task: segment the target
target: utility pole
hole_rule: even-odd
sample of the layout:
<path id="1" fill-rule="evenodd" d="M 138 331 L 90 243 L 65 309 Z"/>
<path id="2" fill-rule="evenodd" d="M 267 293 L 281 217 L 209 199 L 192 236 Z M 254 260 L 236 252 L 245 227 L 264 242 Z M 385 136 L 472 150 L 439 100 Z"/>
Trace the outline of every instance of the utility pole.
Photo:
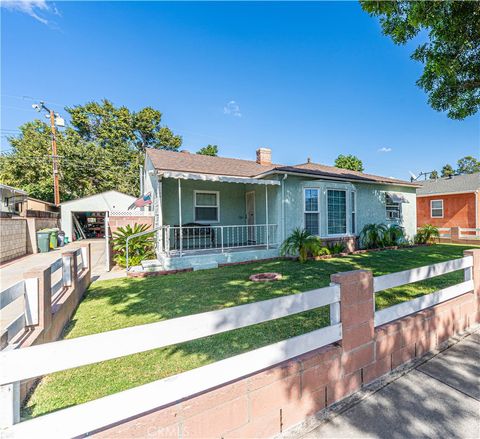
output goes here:
<path id="1" fill-rule="evenodd" d="M 60 203 L 59 182 L 58 164 L 57 161 L 57 151 L 56 138 L 55 119 L 54 112 L 50 109 L 50 117 L 52 136 L 52 148 L 53 170 L 54 194 L 54 203 L 57 207 Z"/>
<path id="2" fill-rule="evenodd" d="M 56 123 L 60 126 L 64 126 L 64 120 L 57 114 L 55 114 L 53 110 L 48 109 L 45 105 L 43 101 L 41 101 L 40 104 L 33 104 L 32 106 L 36 111 L 40 112 L 44 110 L 49 114 L 50 120 L 52 136 L 52 151 L 53 173 L 54 197 L 54 203 L 57 207 L 60 203 L 59 176 L 57 159 L 58 159 L 57 153 L 56 134 Z"/>

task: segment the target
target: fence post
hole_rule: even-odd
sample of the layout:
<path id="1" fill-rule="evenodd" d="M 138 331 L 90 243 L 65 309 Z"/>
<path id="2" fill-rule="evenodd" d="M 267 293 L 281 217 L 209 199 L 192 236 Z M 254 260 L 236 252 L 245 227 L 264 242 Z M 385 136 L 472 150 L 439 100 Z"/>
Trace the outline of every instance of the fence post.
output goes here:
<path id="1" fill-rule="evenodd" d="M 461 231 L 460 227 L 452 227 L 451 229 L 451 233 L 450 238 L 452 243 L 459 242 L 459 241 L 461 237 Z"/>
<path id="2" fill-rule="evenodd" d="M 473 280 L 474 285 L 475 305 L 475 318 L 477 323 L 480 323 L 480 249 L 472 249 L 464 251 L 464 256 L 473 256 L 473 266 L 469 268 L 465 269 L 464 280 Z M 471 326 L 474 322 L 470 322 Z"/>
<path id="3" fill-rule="evenodd" d="M 62 257 L 64 261 L 65 270 L 69 270 L 69 274 L 64 273 L 65 277 L 70 280 L 70 286 L 73 290 L 77 290 L 77 282 L 78 278 L 77 271 L 77 259 L 75 254 L 75 250 L 71 251 L 66 251 L 62 253 Z"/>
<path id="4" fill-rule="evenodd" d="M 84 269 L 91 269 L 91 244 L 89 243 L 81 243 L 80 246 L 82 258 L 83 266 Z"/>
<path id="5" fill-rule="evenodd" d="M 331 275 L 331 281 L 340 286 L 340 315 L 342 327 L 342 339 L 341 344 L 343 349 L 341 361 L 342 369 L 342 378 L 339 385 L 332 384 L 328 398 L 330 403 L 346 395 L 346 388 L 350 394 L 363 384 L 364 368 L 370 365 L 374 368 L 375 354 L 374 329 L 374 297 L 372 272 L 365 270 L 355 270 Z"/>
<path id="6" fill-rule="evenodd" d="M 30 280 L 26 281 L 27 293 L 27 299 L 29 302 L 31 297 L 38 291 L 38 322 L 37 320 L 38 327 L 44 330 L 48 329 L 51 325 L 52 319 L 51 296 L 51 267 L 49 266 L 45 268 L 38 268 L 24 273 L 24 279 L 35 279 L 34 281 Z M 30 304 L 35 303 L 34 298 Z M 30 298 L 28 296 L 30 293 Z"/>
<path id="7" fill-rule="evenodd" d="M 0 429 L 7 428 L 19 422 L 20 420 L 20 382 L 13 383 L 0 386 Z"/>

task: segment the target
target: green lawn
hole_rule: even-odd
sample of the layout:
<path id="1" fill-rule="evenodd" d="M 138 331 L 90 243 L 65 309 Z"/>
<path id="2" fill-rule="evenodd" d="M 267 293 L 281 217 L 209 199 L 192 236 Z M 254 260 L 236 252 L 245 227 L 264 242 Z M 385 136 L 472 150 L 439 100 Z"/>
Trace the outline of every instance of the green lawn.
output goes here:
<path id="1" fill-rule="evenodd" d="M 141 279 L 122 279 L 95 282 L 89 289 L 66 332 L 66 339 L 213 310 L 234 306 L 306 291 L 329 285 L 331 274 L 356 269 L 371 269 L 376 276 L 461 257 L 467 247 L 456 245 L 435 245 L 435 246 L 367 253 L 347 257 L 302 263 L 289 260 L 278 260 L 226 267 L 217 269 Z M 294 336 L 328 325 L 330 312 L 327 307 L 320 309 L 182 344 L 53 374 L 44 378 L 22 411 L 24 417 L 36 416 L 124 390 Z M 420 296 L 463 280 L 463 272 L 455 272 L 440 277 L 379 293 L 376 298 L 377 309 Z M 273 271 L 282 273 L 283 280 L 271 283 L 254 283 L 247 280 L 251 273 Z"/>

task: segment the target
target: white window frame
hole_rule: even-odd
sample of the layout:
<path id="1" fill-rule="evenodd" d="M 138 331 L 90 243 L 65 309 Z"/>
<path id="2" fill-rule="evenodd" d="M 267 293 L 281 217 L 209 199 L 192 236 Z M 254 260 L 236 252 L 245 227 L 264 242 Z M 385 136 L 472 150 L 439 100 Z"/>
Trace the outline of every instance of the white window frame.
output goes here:
<path id="1" fill-rule="evenodd" d="M 193 202 L 194 206 L 193 208 L 194 212 L 193 218 L 194 216 L 194 221 L 195 223 L 204 224 L 219 223 L 220 221 L 220 192 L 218 191 L 198 190 L 194 190 L 194 198 Z M 197 220 L 196 215 L 196 208 L 198 207 L 204 207 L 209 208 L 216 207 L 217 211 L 217 216 L 216 220 Z M 217 201 L 216 206 L 207 206 L 197 205 L 197 201 L 196 199 L 197 193 L 208 194 L 214 194 L 216 195 L 216 199 Z"/>
<path id="2" fill-rule="evenodd" d="M 357 195 L 355 190 L 351 190 L 350 193 L 350 233 L 352 236 L 356 236 L 358 234 L 357 230 Z M 353 215 L 355 219 L 355 221 L 352 221 L 352 220 Z M 352 204 L 352 199 L 353 201 L 353 207 Z M 355 231 L 352 230 L 355 229 Z"/>
<path id="3" fill-rule="evenodd" d="M 326 189 L 325 193 L 326 219 L 326 236 L 331 237 L 341 237 L 350 236 L 349 231 L 349 206 L 348 195 L 349 191 L 347 189 L 341 188 L 330 187 Z M 328 200 L 328 191 L 340 191 L 345 192 L 345 233 L 335 234 L 330 234 L 328 224 L 329 213 Z"/>
<path id="4" fill-rule="evenodd" d="M 306 231 L 306 222 L 305 217 L 307 213 L 313 214 L 317 214 L 318 231 L 318 235 L 315 236 L 320 236 L 321 234 L 320 225 L 320 188 L 316 187 L 304 187 L 303 190 L 303 227 Z M 313 190 L 317 191 L 317 210 L 315 211 L 306 211 L 306 191 L 309 190 Z"/>
<path id="5" fill-rule="evenodd" d="M 440 219 L 444 218 L 444 200 L 442 199 L 437 199 L 433 200 L 433 198 L 430 202 L 430 217 L 433 218 L 440 218 Z M 434 216 L 433 213 L 434 208 L 433 207 L 433 202 L 441 202 L 441 216 Z M 435 210 L 440 210 L 439 208 L 435 208 Z"/>
<path id="6" fill-rule="evenodd" d="M 402 219 L 402 203 L 388 203 L 387 200 L 388 196 L 389 198 L 389 194 L 387 193 L 385 193 L 385 210 L 386 220 L 389 221 L 401 221 Z M 398 218 L 393 218 L 388 216 L 387 211 L 388 213 L 388 207 L 393 205 L 398 205 Z"/>

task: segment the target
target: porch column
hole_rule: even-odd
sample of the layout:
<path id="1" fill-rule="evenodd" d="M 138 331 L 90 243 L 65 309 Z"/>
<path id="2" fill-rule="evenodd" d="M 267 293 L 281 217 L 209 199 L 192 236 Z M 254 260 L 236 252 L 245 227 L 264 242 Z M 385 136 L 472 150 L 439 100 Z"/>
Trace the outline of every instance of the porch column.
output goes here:
<path id="1" fill-rule="evenodd" d="M 182 256 L 183 242 L 182 218 L 182 203 L 181 205 L 182 199 L 181 180 L 182 179 L 178 178 L 178 205 L 179 225 L 179 245 L 180 257 Z"/>
<path id="2" fill-rule="evenodd" d="M 269 247 L 269 220 L 268 201 L 268 186 L 269 185 L 265 184 L 265 197 L 266 221 L 266 242 L 267 250 Z"/>

